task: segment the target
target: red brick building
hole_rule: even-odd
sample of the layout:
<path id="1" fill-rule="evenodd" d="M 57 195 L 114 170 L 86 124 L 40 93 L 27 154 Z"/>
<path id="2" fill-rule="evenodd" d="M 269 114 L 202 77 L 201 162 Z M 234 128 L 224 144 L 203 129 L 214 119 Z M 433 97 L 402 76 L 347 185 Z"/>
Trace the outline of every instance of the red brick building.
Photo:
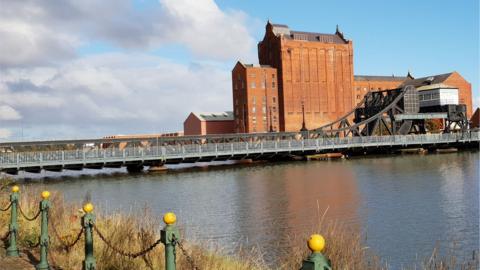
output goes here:
<path id="1" fill-rule="evenodd" d="M 268 21 L 264 38 L 258 45 L 259 63 L 263 65 L 268 65 L 277 69 L 278 77 L 279 117 L 280 131 L 297 131 L 301 129 L 303 120 L 302 107 L 305 111 L 305 124 L 308 129 L 315 128 L 332 121 L 348 112 L 355 104 L 355 96 L 353 92 L 353 42 L 345 39 L 343 34 L 338 30 L 333 34 L 303 32 L 290 30 L 287 25 L 273 24 Z"/>
<path id="2" fill-rule="evenodd" d="M 243 64 L 239 60 L 232 71 L 232 83 L 233 93 L 234 115 L 235 120 L 234 127 L 235 132 L 240 133 L 271 132 L 279 130 L 278 113 L 278 93 L 277 70 L 269 66 L 256 66 L 249 64 Z"/>
<path id="3" fill-rule="evenodd" d="M 391 75 L 393 76 L 381 76 L 359 75 L 354 75 L 354 84 L 353 84 L 355 95 L 355 103 L 359 103 L 363 98 L 366 93 L 370 91 L 377 91 L 389 89 L 393 89 L 397 88 L 408 78 L 414 78 L 408 73 L 407 77 L 402 77 Z"/>
<path id="4" fill-rule="evenodd" d="M 187 118 L 184 122 L 184 136 L 193 135 L 221 134 L 231 133 L 235 132 L 233 127 L 234 123 L 233 113 L 230 111 L 225 112 L 212 113 L 200 112 L 192 112 Z"/>
<path id="5" fill-rule="evenodd" d="M 398 88 L 406 84 L 412 84 L 418 87 L 423 85 L 428 77 L 415 79 L 408 73 L 406 77 L 386 76 L 353 76 L 353 43 L 345 38 L 338 28 L 334 34 L 328 34 L 296 31 L 292 30 L 286 25 L 267 23 L 264 38 L 258 45 L 259 66 L 248 65 L 238 62 L 232 71 L 232 81 L 235 123 L 234 128 L 236 132 L 299 131 L 304 121 L 307 129 L 313 129 L 336 120 L 350 111 L 357 104 L 361 101 L 367 92 Z M 471 84 L 456 72 L 432 76 L 435 84 L 442 83 L 459 89 L 459 103 L 467 105 L 467 117 L 472 116 L 472 95 Z"/>

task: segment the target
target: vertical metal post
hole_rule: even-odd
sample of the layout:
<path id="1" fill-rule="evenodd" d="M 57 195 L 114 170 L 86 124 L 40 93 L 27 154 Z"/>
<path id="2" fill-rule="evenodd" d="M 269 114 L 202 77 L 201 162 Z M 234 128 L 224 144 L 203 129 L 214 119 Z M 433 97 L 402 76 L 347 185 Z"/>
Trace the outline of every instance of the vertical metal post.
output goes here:
<path id="1" fill-rule="evenodd" d="M 312 253 L 307 259 L 303 260 L 302 266 L 300 270 L 331 270 L 331 264 L 329 260 L 321 253 L 325 245 L 325 240 L 322 236 L 318 234 L 313 234 L 308 241 L 308 246 Z"/>
<path id="2" fill-rule="evenodd" d="M 180 237 L 179 230 L 175 227 L 176 218 L 175 214 L 171 212 L 164 214 L 163 220 L 167 224 L 161 231 L 161 241 L 165 246 L 165 270 L 176 270 L 176 261 L 175 246 Z"/>
<path id="3" fill-rule="evenodd" d="M 41 192 L 42 200 L 40 203 L 41 219 L 41 234 L 39 239 L 40 243 L 40 259 L 39 264 L 35 265 L 37 270 L 48 270 L 50 269 L 47 258 L 48 252 L 49 239 L 48 234 L 48 212 L 50 207 L 50 203 L 48 199 L 50 196 L 50 192 L 46 191 Z"/>
<path id="4" fill-rule="evenodd" d="M 12 257 L 18 257 L 19 255 L 19 251 L 16 244 L 16 238 L 18 230 L 17 215 L 17 206 L 19 198 L 19 187 L 15 185 L 15 186 L 12 187 L 12 192 L 10 196 L 11 210 L 11 214 L 9 230 L 9 245 L 6 251 L 6 255 Z"/>
<path id="5" fill-rule="evenodd" d="M 81 224 L 84 229 L 85 239 L 85 259 L 83 262 L 83 266 L 82 270 L 94 270 L 96 267 L 96 260 L 94 256 L 93 239 L 93 225 L 95 222 L 95 216 L 92 212 L 94 208 L 93 204 L 88 203 L 83 206 L 83 210 L 87 213 L 82 217 L 82 224 Z"/>

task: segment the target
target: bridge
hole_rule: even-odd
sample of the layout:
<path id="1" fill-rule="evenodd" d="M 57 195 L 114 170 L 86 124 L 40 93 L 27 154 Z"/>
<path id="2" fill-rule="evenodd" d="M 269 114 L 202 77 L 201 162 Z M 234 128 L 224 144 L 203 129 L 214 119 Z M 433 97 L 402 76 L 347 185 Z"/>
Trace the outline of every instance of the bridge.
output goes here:
<path id="1" fill-rule="evenodd" d="M 315 138 L 305 133 L 273 133 L 214 136 L 198 136 L 171 138 L 162 137 L 143 139 L 139 138 L 130 140 L 121 139 L 103 139 L 31 142 L 0 143 L 0 167 L 0 171 L 12 174 L 22 171 L 38 173 L 42 170 L 52 171 L 94 169 L 127 167 L 129 171 L 139 171 L 145 166 L 161 166 L 165 164 L 172 164 L 249 159 L 256 160 L 274 160 L 283 159 L 293 156 L 303 156 L 321 153 L 336 152 L 351 154 L 368 152 L 387 153 L 404 148 L 478 147 L 480 139 L 480 131 L 469 131 L 465 132 L 438 134 L 424 134 L 348 137 L 323 137 Z"/>
<path id="2" fill-rule="evenodd" d="M 349 154 L 372 152 L 380 152 L 387 153 L 404 148 L 478 147 L 480 139 L 479 129 L 471 130 L 465 114 L 465 104 L 451 104 L 428 107 L 422 106 L 419 101 L 419 92 L 412 85 L 401 88 L 367 93 L 360 103 L 344 116 L 333 122 L 315 129 L 296 132 L 286 132 L 167 137 L 149 137 L 129 139 L 121 138 L 0 143 L 0 171 L 16 175 L 20 171 L 38 173 L 44 170 L 53 171 L 112 168 L 126 167 L 130 171 L 140 171 L 145 166 L 155 167 L 170 164 L 251 159 L 256 160 L 275 160 L 321 153 L 338 152 Z M 428 134 L 427 120 L 436 119 L 442 121 L 444 127 L 441 134 Z"/>

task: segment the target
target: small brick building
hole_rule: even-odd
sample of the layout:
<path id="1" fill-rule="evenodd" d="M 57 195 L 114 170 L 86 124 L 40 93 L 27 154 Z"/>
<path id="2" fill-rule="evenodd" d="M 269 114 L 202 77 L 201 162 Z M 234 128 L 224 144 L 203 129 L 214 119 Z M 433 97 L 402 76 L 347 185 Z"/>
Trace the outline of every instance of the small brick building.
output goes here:
<path id="1" fill-rule="evenodd" d="M 234 123 L 233 112 L 229 111 L 224 112 L 193 112 L 188 116 L 184 122 L 184 136 L 193 135 L 221 134 L 234 133 Z"/>

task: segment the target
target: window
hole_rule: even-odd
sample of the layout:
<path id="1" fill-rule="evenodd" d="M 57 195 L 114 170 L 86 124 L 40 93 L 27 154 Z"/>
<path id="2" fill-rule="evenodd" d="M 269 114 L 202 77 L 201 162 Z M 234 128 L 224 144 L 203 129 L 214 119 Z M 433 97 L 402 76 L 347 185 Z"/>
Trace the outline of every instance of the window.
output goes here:
<path id="1" fill-rule="evenodd" d="M 276 98 L 274 97 L 272 97 L 273 104 L 274 103 L 276 102 Z"/>
<path id="2" fill-rule="evenodd" d="M 263 106 L 262 111 L 263 114 L 266 114 L 266 106 Z"/>
<path id="3" fill-rule="evenodd" d="M 256 88 L 256 83 L 255 82 L 251 82 L 251 87 L 252 89 Z"/>
<path id="4" fill-rule="evenodd" d="M 256 97 L 254 95 L 252 103 L 255 105 L 256 103 Z"/>
<path id="5" fill-rule="evenodd" d="M 356 90 L 359 91 L 360 89 L 360 87 L 356 87 Z"/>
<path id="6" fill-rule="evenodd" d="M 250 76 L 250 77 L 255 78 L 256 76 L 256 74 L 255 73 L 251 73 Z"/>
<path id="7" fill-rule="evenodd" d="M 272 74 L 272 79 L 275 79 L 275 74 Z"/>
<path id="8" fill-rule="evenodd" d="M 359 99 L 362 97 L 360 95 L 356 95 L 356 98 Z"/>
<path id="9" fill-rule="evenodd" d="M 272 82 L 272 88 L 275 88 L 275 82 Z"/>
<path id="10" fill-rule="evenodd" d="M 241 85 L 241 89 L 244 89 L 245 85 L 244 86 L 244 81 L 242 81 Z"/>
<path id="11" fill-rule="evenodd" d="M 256 113 L 256 107 L 254 107 L 256 106 L 252 107 L 252 113 Z"/>
<path id="12" fill-rule="evenodd" d="M 367 91 L 367 87 L 364 87 L 363 90 L 366 91 Z"/>
<path id="13" fill-rule="evenodd" d="M 265 96 L 263 96 L 262 99 L 262 103 L 265 104 L 266 102 L 267 97 Z"/>
<path id="14" fill-rule="evenodd" d="M 265 84 L 265 81 L 262 81 L 262 82 L 261 86 L 264 90 L 266 86 Z"/>

